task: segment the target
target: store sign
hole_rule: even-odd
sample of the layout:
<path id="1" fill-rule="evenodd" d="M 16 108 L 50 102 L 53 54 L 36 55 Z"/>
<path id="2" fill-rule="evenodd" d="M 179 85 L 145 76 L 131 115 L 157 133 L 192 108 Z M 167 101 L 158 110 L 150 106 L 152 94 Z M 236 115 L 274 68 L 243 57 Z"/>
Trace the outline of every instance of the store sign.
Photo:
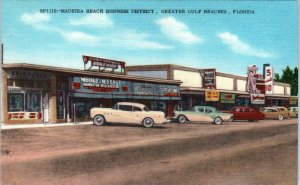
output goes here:
<path id="1" fill-rule="evenodd" d="M 216 89 L 216 69 L 205 69 L 204 72 L 204 80 L 203 78 L 204 84 L 204 88 L 215 89 Z"/>
<path id="2" fill-rule="evenodd" d="M 205 100 L 208 101 L 219 101 L 220 95 L 220 91 L 216 90 L 206 90 L 205 93 Z"/>
<path id="3" fill-rule="evenodd" d="M 166 96 L 175 97 L 179 96 L 179 90 L 178 86 L 164 85 L 160 85 L 159 88 L 159 92 L 160 96 Z"/>
<path id="4" fill-rule="evenodd" d="M 123 69 L 125 66 L 125 62 L 117 61 L 108 59 L 100 58 L 95 57 L 87 56 L 84 55 L 83 58 L 84 64 L 86 64 L 90 61 L 92 66 L 104 67 L 105 68 L 118 69 L 119 64 Z"/>
<path id="5" fill-rule="evenodd" d="M 42 72 L 38 71 L 34 71 L 18 70 L 9 70 L 8 73 L 7 77 L 10 79 L 14 79 L 31 80 L 50 80 L 51 78 L 51 74 L 49 73 Z"/>
<path id="6" fill-rule="evenodd" d="M 265 94 L 273 94 L 274 84 L 273 86 L 274 75 L 274 71 L 272 66 L 265 66 L 265 70 L 264 68 L 265 74 Z"/>
<path id="7" fill-rule="evenodd" d="M 257 86 L 257 81 L 260 79 L 262 79 L 262 75 L 261 74 L 257 74 L 257 70 L 260 69 L 255 65 L 250 65 L 252 66 L 248 66 L 247 80 L 246 91 L 250 93 L 254 93 L 257 94 L 261 93 L 261 91 Z"/>
<path id="8" fill-rule="evenodd" d="M 220 98 L 220 102 L 223 103 L 233 103 L 234 105 L 235 101 L 235 94 L 227 93 L 221 93 Z"/>
<path id="9" fill-rule="evenodd" d="M 107 92 L 117 90 L 119 90 L 120 80 L 107 79 L 103 78 L 96 78 L 84 77 L 80 77 L 80 87 L 90 89 L 94 92 Z M 80 88 L 79 87 L 79 83 L 77 82 L 73 82 L 72 87 L 76 89 Z"/>
<path id="10" fill-rule="evenodd" d="M 153 95 L 154 93 L 154 88 L 153 84 L 139 83 L 134 83 L 133 86 L 133 94 L 136 95 Z"/>
<path id="11" fill-rule="evenodd" d="M 42 119 L 42 113 L 40 112 L 8 112 L 8 119 L 11 120 L 20 120 L 18 121 L 27 120 L 38 120 Z"/>
<path id="12" fill-rule="evenodd" d="M 132 96 L 147 96 L 148 98 L 152 96 L 153 99 L 162 97 L 171 99 L 171 98 L 175 97 L 179 98 L 180 96 L 179 90 L 179 86 L 173 85 L 167 85 L 152 83 L 145 83 L 135 82 L 123 80 L 119 80 L 104 78 L 79 77 L 70 77 L 70 93 L 80 93 L 86 97 L 91 97 L 91 98 L 104 96 L 105 97 L 114 95 L 117 96 L 129 97 Z"/>
<path id="13" fill-rule="evenodd" d="M 263 94 L 250 94 L 251 102 L 251 104 L 265 104 L 265 95 Z"/>

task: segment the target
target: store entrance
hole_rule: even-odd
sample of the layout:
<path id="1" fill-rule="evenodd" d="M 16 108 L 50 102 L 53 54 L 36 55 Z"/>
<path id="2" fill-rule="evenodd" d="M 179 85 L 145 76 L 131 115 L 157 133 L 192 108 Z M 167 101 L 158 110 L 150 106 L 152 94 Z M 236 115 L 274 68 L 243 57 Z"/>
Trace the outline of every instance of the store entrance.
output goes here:
<path id="1" fill-rule="evenodd" d="M 43 123 L 49 123 L 49 93 L 47 91 L 43 91 L 42 94 L 42 105 L 43 119 Z"/>

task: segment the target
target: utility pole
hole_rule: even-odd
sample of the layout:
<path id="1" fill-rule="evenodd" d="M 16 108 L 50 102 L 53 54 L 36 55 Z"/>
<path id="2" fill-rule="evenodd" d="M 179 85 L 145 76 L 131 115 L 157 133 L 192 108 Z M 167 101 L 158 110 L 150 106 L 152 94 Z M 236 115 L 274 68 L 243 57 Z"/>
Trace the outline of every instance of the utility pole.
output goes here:
<path id="1" fill-rule="evenodd" d="M 3 91 L 4 87 L 3 86 L 3 70 L 2 72 L 3 68 L 2 69 L 3 65 L 3 44 L 1 44 L 1 54 L 0 52 L 1 57 L 0 70 L 0 124 L 2 125 L 4 122 L 4 114 L 3 99 L 4 98 Z"/>

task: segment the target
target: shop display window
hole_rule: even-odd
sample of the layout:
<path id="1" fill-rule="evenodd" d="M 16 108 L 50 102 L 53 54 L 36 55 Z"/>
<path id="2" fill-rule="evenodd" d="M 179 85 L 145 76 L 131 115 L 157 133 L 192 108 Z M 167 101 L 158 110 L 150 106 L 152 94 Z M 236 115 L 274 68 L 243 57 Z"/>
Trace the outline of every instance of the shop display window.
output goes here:
<path id="1" fill-rule="evenodd" d="M 39 93 L 26 93 L 26 111 L 31 112 L 37 112 L 41 111 L 41 94 Z"/>
<path id="2" fill-rule="evenodd" d="M 9 93 L 8 96 L 8 111 L 11 112 L 24 111 L 24 93 Z"/>

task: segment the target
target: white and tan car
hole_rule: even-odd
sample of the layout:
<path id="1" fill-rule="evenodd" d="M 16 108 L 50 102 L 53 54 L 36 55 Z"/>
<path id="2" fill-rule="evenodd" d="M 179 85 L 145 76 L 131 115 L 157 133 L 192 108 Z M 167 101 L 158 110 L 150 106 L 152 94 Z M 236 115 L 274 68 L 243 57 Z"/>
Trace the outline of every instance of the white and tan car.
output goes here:
<path id="1" fill-rule="evenodd" d="M 108 122 L 121 123 L 134 123 L 141 124 L 145 127 L 149 128 L 153 126 L 155 124 L 162 124 L 166 122 L 166 120 L 164 112 L 160 111 L 151 111 L 144 105 L 139 103 L 123 102 L 119 102 L 112 107 L 114 108 L 92 108 L 90 111 L 90 116 L 93 120 L 93 123 L 98 126 L 104 125 L 104 124 Z"/>

